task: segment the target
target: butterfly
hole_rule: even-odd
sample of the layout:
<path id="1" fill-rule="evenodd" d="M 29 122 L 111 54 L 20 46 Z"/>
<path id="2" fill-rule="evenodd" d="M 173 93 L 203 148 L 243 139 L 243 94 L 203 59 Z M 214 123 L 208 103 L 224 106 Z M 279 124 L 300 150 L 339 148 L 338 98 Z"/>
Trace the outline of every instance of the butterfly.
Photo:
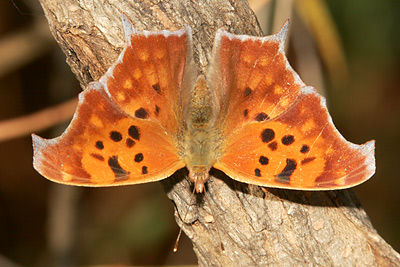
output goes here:
<path id="1" fill-rule="evenodd" d="M 217 168 L 236 181 L 260 186 L 304 190 L 324 190 L 348 188 L 368 180 L 375 173 L 374 140 L 358 145 L 346 141 L 335 127 L 327 110 L 325 100 L 313 87 L 305 85 L 289 64 L 284 53 L 284 44 L 288 29 L 288 21 L 277 34 L 261 37 L 232 34 L 220 28 L 216 33 L 211 60 L 205 75 L 199 75 L 193 59 L 191 27 L 175 31 L 137 31 L 127 17 L 123 15 L 122 22 L 126 39 L 126 46 L 116 61 L 99 81 L 91 82 L 79 97 L 79 103 L 71 123 L 60 137 L 48 140 L 33 134 L 34 168 L 49 180 L 63 184 L 86 186 L 110 186 L 136 184 L 157 181 L 168 177 L 178 170 L 185 167 L 189 170 L 189 178 L 194 184 L 196 192 L 203 192 L 211 168 Z"/>

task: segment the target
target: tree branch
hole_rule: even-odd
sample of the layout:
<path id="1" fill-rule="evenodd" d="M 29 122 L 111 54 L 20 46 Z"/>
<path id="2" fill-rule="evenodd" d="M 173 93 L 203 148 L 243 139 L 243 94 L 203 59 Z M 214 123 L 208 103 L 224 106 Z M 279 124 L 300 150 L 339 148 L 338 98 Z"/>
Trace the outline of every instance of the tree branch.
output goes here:
<path id="1" fill-rule="evenodd" d="M 78 99 L 73 99 L 64 102 L 55 106 L 44 109 L 31 114 L 8 120 L 0 121 L 0 142 L 19 137 L 28 135 L 33 132 L 37 132 L 54 126 L 60 123 L 71 119 L 78 103 Z"/>
<path id="2" fill-rule="evenodd" d="M 196 195 L 194 203 L 189 203 L 193 186 L 185 177 L 187 172 L 182 170 L 162 182 L 169 198 L 174 202 L 176 219 L 178 224 L 192 241 L 200 266 L 231 266 L 239 264 L 243 266 L 305 266 L 400 266 L 400 256 L 376 233 L 353 191 L 347 190 L 324 192 L 306 192 L 263 188 L 244 184 L 234 181 L 220 172 L 214 171 L 213 178 L 206 184 L 206 194 Z M 245 0 L 213 1 L 180 0 L 160 1 L 120 1 L 116 0 L 100 1 L 68 0 L 64 1 L 40 0 L 49 22 L 52 33 L 67 57 L 67 61 L 83 88 L 91 81 L 99 79 L 116 58 L 123 47 L 124 43 L 121 21 L 121 13 L 125 12 L 138 29 L 157 30 L 182 28 L 186 23 L 193 29 L 194 57 L 202 72 L 208 64 L 215 31 L 224 25 L 231 32 L 260 36 L 261 32 L 255 16 Z M 221 240 L 227 252 L 222 255 L 220 246 Z M 189 212 L 185 222 L 181 221 L 190 206 Z"/>

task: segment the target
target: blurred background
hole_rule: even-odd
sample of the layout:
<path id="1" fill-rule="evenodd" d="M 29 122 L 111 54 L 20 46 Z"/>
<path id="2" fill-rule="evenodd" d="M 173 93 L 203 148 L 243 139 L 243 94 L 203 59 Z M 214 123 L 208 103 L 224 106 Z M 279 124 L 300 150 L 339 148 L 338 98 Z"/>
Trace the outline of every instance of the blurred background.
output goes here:
<path id="1" fill-rule="evenodd" d="M 1 0 L 0 5 L 0 266 L 131 265 L 164 265 L 197 264 L 189 239 L 182 239 L 178 253 L 171 253 L 178 230 L 174 220 L 172 203 L 168 200 L 159 183 L 113 188 L 80 188 L 58 185 L 44 179 L 32 168 L 32 150 L 30 132 L 34 131 L 42 136 L 56 137 L 64 130 L 73 111 L 76 97 L 81 88 L 65 62 L 65 57 L 50 34 L 47 23 L 37 0 Z M 288 17 L 292 20 L 288 49 L 289 62 L 307 84 L 316 86 L 328 99 L 329 110 L 338 129 L 348 140 L 360 144 L 372 139 L 376 140 L 377 173 L 366 183 L 354 189 L 380 235 L 399 252 L 400 248 L 400 175 L 398 170 L 400 143 L 400 89 L 398 84 L 400 75 L 400 2 L 396 0 L 274 0 L 254 0 L 249 2 L 257 15 L 266 35 L 277 31 Z"/>

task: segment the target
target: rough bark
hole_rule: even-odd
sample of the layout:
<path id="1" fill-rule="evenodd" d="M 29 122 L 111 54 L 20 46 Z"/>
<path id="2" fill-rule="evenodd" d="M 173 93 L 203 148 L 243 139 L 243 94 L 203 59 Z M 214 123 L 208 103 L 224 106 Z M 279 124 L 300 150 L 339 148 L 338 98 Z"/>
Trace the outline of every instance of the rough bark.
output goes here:
<path id="1" fill-rule="evenodd" d="M 218 171 L 214 171 L 213 177 L 207 184 L 205 194 L 196 195 L 190 204 L 193 185 L 185 178 L 186 172 L 182 170 L 162 182 L 168 196 L 175 204 L 175 216 L 178 224 L 191 239 L 200 266 L 360 266 L 400 266 L 400 256 L 376 232 L 354 193 L 350 190 L 323 192 L 305 192 L 288 190 L 268 189 L 236 182 Z M 121 13 L 125 12 L 138 29 L 157 30 L 182 28 L 186 23 L 193 28 L 195 60 L 201 71 L 207 66 L 215 30 L 223 26 L 233 33 L 244 33 L 252 35 L 262 35 L 256 19 L 245 0 L 218 1 L 214 0 L 125 1 L 113 0 L 40 0 L 54 36 L 67 57 L 67 62 L 84 88 L 90 81 L 99 79 L 117 57 L 124 44 L 121 20 Z M 221 241 L 227 253 L 221 253 Z M 188 215 L 183 219 L 189 207 Z"/>

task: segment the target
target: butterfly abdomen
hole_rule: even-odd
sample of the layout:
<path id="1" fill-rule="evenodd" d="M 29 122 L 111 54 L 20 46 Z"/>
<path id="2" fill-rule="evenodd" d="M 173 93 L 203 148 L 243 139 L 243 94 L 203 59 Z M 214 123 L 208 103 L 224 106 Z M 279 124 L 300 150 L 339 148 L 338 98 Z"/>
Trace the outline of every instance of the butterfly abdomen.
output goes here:
<path id="1" fill-rule="evenodd" d="M 189 178 L 195 183 L 196 191 L 198 192 L 202 192 L 203 185 L 209 178 L 209 171 L 214 162 L 213 142 L 210 136 L 210 131 L 201 129 L 192 131 L 186 140 L 188 140 L 186 148 L 185 159 L 186 165 L 189 171 Z"/>

